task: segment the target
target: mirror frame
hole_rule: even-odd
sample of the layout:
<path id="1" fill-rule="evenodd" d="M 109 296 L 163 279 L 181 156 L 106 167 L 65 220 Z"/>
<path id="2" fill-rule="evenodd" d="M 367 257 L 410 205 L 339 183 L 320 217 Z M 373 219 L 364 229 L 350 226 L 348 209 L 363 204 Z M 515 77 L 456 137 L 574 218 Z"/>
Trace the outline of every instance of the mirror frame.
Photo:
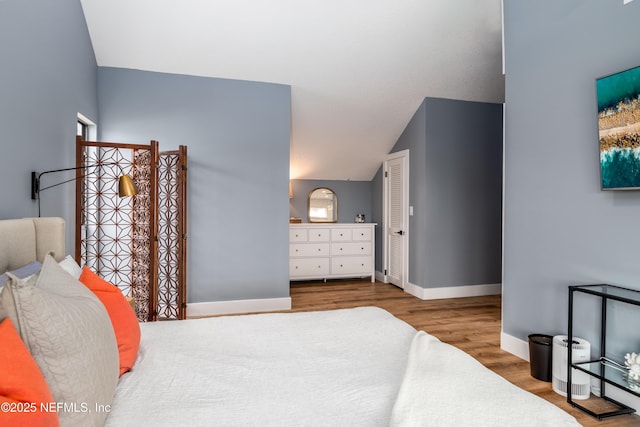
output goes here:
<path id="1" fill-rule="evenodd" d="M 317 187 L 310 191 L 308 196 L 308 200 L 307 213 L 309 223 L 338 223 L 338 198 L 336 193 L 332 189 L 325 187 Z M 331 218 L 324 219 L 317 217 L 311 215 L 311 203 L 312 195 L 319 190 L 324 190 L 330 192 L 333 196 L 333 217 Z"/>

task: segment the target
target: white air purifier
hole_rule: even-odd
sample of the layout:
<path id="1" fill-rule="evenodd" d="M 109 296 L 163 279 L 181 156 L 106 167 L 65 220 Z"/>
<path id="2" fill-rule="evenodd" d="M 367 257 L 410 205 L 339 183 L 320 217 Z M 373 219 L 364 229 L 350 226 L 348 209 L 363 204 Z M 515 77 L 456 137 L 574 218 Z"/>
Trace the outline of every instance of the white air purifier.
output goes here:
<path id="1" fill-rule="evenodd" d="M 555 392 L 563 396 L 567 397 L 567 384 L 568 336 L 559 335 L 553 337 L 552 360 L 552 387 Z M 591 375 L 573 368 L 572 370 L 571 399 L 582 400 L 590 398 L 590 389 Z M 583 339 L 573 336 L 572 353 L 572 363 L 586 362 L 590 360 L 590 343 Z"/>

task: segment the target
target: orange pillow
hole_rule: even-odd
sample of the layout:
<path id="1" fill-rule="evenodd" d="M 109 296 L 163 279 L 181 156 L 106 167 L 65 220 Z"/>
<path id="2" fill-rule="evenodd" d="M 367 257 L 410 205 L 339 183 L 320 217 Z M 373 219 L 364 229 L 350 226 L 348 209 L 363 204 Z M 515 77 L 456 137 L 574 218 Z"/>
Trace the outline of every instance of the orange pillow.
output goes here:
<path id="1" fill-rule="evenodd" d="M 120 375 L 130 370 L 133 366 L 136 359 L 140 341 L 140 327 L 136 316 L 129 303 L 125 298 L 119 288 L 101 278 L 87 267 L 84 265 L 79 280 L 93 292 L 104 305 L 111 320 L 118 346 L 120 363 Z"/>
<path id="2" fill-rule="evenodd" d="M 41 371 L 18 334 L 9 318 L 5 318 L 0 324 L 0 425 L 5 426 L 13 425 L 38 426 L 59 426 L 58 416 L 50 390 Z"/>

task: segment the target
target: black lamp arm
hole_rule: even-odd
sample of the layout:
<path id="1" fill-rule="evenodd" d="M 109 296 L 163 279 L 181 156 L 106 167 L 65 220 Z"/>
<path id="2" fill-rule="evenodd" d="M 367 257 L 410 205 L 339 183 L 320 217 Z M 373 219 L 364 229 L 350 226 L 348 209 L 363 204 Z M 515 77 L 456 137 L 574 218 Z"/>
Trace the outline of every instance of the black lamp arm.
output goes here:
<path id="1" fill-rule="evenodd" d="M 65 181 L 42 188 L 40 188 L 40 179 L 43 175 L 52 173 L 84 169 L 94 167 L 107 166 L 112 165 L 116 165 L 119 163 L 114 162 L 110 163 L 103 163 L 92 165 L 86 165 L 80 166 L 47 171 L 39 173 L 34 171 L 31 175 L 31 196 L 32 200 L 38 200 L 40 192 L 48 189 L 54 187 L 79 179 L 83 178 L 85 175 L 79 177 L 75 177 Z"/>

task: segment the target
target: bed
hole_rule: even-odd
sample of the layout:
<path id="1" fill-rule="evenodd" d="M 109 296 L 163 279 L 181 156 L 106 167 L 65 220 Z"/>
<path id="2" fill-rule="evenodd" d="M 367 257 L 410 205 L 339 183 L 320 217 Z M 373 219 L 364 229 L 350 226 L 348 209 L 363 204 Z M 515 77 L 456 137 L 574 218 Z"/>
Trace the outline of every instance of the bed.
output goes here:
<path id="1" fill-rule="evenodd" d="M 138 324 L 140 339 L 130 367 L 123 373 L 118 329 L 107 307 L 65 267 L 64 222 L 56 218 L 0 220 L 0 269 L 8 273 L 0 297 L 0 360 L 0 426 L 12 420 L 37 425 L 38 416 L 49 417 L 43 425 L 51 425 L 53 419 L 62 426 L 178 426 L 475 426 L 579 426 L 573 417 L 552 404 L 507 382 L 465 353 L 375 307 L 299 313 L 270 313 Z M 45 381 L 25 391 L 5 382 L 16 380 L 15 368 L 2 373 L 2 364 L 21 362 L 32 358 Z M 22 341 L 3 341 L 2 332 L 10 322 Z M 42 264 L 37 271 L 13 273 L 36 261 Z M 35 390 L 46 389 L 40 396 L 26 396 Z"/>

